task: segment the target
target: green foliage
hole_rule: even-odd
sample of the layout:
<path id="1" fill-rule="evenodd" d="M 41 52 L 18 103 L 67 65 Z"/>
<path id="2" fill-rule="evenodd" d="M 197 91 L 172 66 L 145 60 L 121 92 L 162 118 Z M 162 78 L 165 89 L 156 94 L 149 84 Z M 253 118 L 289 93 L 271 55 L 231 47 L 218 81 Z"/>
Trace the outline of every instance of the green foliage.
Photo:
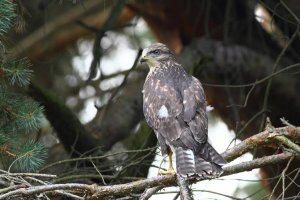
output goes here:
<path id="1" fill-rule="evenodd" d="M 37 131 L 41 128 L 41 122 L 43 119 L 43 107 L 33 100 L 27 97 L 11 91 L 17 86 L 18 86 L 23 88 L 29 84 L 33 71 L 29 69 L 30 63 L 26 58 L 20 59 L 6 60 L 3 54 L 0 55 L 0 120 L 0 167 L 6 168 L 6 170 L 21 171 L 35 171 L 44 163 L 47 154 L 45 149 L 41 143 L 36 140 Z M 16 16 L 16 5 L 11 0 L 0 0 L 0 36 L 7 32 L 12 24 L 14 19 Z"/>
<path id="2" fill-rule="evenodd" d="M 1 68 L 0 69 L 4 75 L 8 78 L 11 85 L 15 85 L 16 84 L 20 86 L 25 86 L 29 84 L 31 76 L 33 71 L 27 68 L 31 66 L 30 65 L 29 61 L 25 58 L 18 60 L 13 60 L 2 64 Z"/>
<path id="3" fill-rule="evenodd" d="M 1 36 L 8 31 L 13 22 L 13 21 L 16 16 L 16 5 L 12 2 L 14 1 L 8 0 L 0 0 L 0 36 Z"/>
<path id="4" fill-rule="evenodd" d="M 8 133 L 10 132 L 23 131 L 23 129 L 26 133 L 38 130 L 40 127 L 42 116 L 43 108 L 36 102 L 26 97 L 16 94 L 9 93 L 2 89 L 0 92 L 0 108 L 3 112 L 0 114 L 0 118 L 2 122 L 1 125 L 1 129 Z M 6 118 L 10 121 L 5 120 Z M 8 121 L 5 123 L 3 122 Z"/>
<path id="5" fill-rule="evenodd" d="M 34 171 L 44 164 L 44 162 L 47 156 L 47 152 L 43 146 L 43 145 L 39 143 L 32 140 L 28 140 L 24 141 L 20 141 L 17 146 L 15 146 L 14 152 L 16 152 L 16 157 L 15 162 L 11 166 L 16 168 L 18 170 L 22 169 L 22 171 Z"/>

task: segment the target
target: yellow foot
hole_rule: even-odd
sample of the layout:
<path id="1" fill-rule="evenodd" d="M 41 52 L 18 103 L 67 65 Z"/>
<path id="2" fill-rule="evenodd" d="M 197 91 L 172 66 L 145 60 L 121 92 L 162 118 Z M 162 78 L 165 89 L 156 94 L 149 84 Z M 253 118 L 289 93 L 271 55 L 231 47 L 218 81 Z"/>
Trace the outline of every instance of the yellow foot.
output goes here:
<path id="1" fill-rule="evenodd" d="M 162 175 L 169 175 L 172 174 L 170 175 L 176 174 L 175 170 L 173 168 L 169 168 L 167 171 L 163 170 L 159 170 L 159 174 Z"/>

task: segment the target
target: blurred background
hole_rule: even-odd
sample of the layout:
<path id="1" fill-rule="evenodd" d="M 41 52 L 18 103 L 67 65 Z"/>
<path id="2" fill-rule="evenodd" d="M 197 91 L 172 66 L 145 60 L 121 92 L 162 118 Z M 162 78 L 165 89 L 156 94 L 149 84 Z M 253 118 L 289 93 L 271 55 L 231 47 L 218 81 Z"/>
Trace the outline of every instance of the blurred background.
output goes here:
<path id="1" fill-rule="evenodd" d="M 13 25 L 2 42 L 6 46 L 5 58 L 27 58 L 31 64 L 32 75 L 31 82 L 26 88 L 12 87 L 11 90 L 27 96 L 40 104 L 44 111 L 40 119 L 41 124 L 31 137 L 40 142 L 45 148 L 47 152 L 37 170 L 43 173 L 53 173 L 60 176 L 54 181 L 58 183 L 75 182 L 109 184 L 123 183 L 157 175 L 159 168 L 168 166 L 157 147 L 156 137 L 144 121 L 142 110 L 142 87 L 149 68 L 137 62 L 142 49 L 154 42 L 164 42 L 176 55 L 187 71 L 202 82 L 209 103 L 214 109 L 209 114 L 209 141 L 221 153 L 248 137 L 264 130 L 267 115 L 275 127 L 283 126 L 279 119 L 284 116 L 290 123 L 300 126 L 300 116 L 299 70 L 300 54 L 300 2 L 296 0 L 283 1 L 267 0 L 140 0 L 37 0 L 33 1 L 17 0 L 15 10 L 16 16 Z M 202 182 L 192 185 L 195 199 L 279 199 L 298 199 L 300 194 L 299 159 L 290 163 L 286 172 L 285 187 L 282 187 L 281 174 L 287 163 Z M 279 148 L 258 146 L 253 151 L 234 161 L 235 163 L 281 152 Z M 176 187 L 162 190 L 150 199 L 179 199 Z M 3 159 L 0 168 L 6 170 L 11 163 Z"/>

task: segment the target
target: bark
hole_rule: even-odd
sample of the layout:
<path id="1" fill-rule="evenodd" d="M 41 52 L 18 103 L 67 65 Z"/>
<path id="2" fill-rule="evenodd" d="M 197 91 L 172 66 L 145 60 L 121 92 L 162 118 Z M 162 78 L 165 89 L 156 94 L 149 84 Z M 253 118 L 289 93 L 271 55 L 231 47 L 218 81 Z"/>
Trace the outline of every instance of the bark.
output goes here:
<path id="1" fill-rule="evenodd" d="M 47 195 L 51 195 L 50 191 L 56 195 L 64 195 L 79 199 L 101 199 L 113 197 L 126 197 L 134 194 L 133 192 L 137 193 L 148 188 L 154 188 L 149 190 L 142 195 L 142 199 L 146 199 L 159 189 L 166 187 L 174 186 L 178 185 L 177 181 L 179 181 L 181 186 L 187 184 L 182 182 L 182 180 L 177 178 L 176 175 L 167 175 L 155 177 L 123 184 L 103 186 L 73 183 L 59 184 L 50 184 L 47 182 L 36 178 L 32 179 L 32 177 L 47 178 L 52 178 L 54 175 L 40 175 L 36 176 L 33 174 L 17 174 L 1 171 L 1 177 L 5 177 L 3 184 L 7 187 L 4 189 L 0 190 L 0 199 L 4 199 L 10 197 L 41 195 L 42 194 Z M 290 160 L 294 159 L 298 159 L 299 155 L 287 151 L 282 153 L 255 159 L 251 161 L 248 161 L 233 165 L 224 167 L 224 173 L 220 176 L 224 176 L 254 169 L 265 166 L 276 165 L 280 163 L 285 163 L 286 168 L 289 168 Z M 274 138 L 274 135 L 284 137 L 289 137 L 293 140 L 299 141 L 300 136 L 300 127 L 286 127 L 270 129 L 246 139 L 252 142 L 242 141 L 244 147 L 236 146 L 229 150 L 231 152 L 237 152 L 237 158 L 239 155 L 239 151 L 245 152 L 249 149 L 258 144 L 269 145 L 268 141 L 261 139 L 265 137 L 270 138 Z M 191 178 L 189 178 L 189 183 L 194 183 L 208 178 L 203 177 Z M 11 187 L 7 179 L 12 181 L 21 186 L 18 187 Z M 225 159 L 229 159 L 231 153 L 224 152 Z M 190 199 L 191 197 L 186 190 L 184 193 L 186 199 Z M 31 185 L 29 180 L 33 180 L 40 185 Z M 282 178 L 285 178 L 286 174 L 282 174 Z M 279 144 L 273 143 L 274 146 Z M 21 184 L 25 182 L 27 184 Z"/>

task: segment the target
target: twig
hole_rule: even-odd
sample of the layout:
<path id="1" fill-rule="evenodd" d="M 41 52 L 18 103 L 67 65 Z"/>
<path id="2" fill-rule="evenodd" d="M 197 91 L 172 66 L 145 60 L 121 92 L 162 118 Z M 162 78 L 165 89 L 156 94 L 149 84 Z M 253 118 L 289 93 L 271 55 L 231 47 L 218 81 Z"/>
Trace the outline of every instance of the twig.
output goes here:
<path id="1" fill-rule="evenodd" d="M 97 167 L 91 159 L 90 160 L 90 161 L 97 172 L 101 178 L 104 185 L 107 185 L 101 173 Z"/>
<path id="2" fill-rule="evenodd" d="M 159 186 L 166 187 L 172 186 L 176 185 L 176 176 L 172 175 L 167 175 L 165 176 L 161 176 L 150 178 L 145 180 L 137 181 L 129 183 L 110 186 L 101 186 L 81 184 L 57 184 L 41 186 L 31 186 L 27 188 L 22 188 L 0 195 L 0 199 L 4 199 L 16 195 L 22 195 L 27 196 L 44 192 L 56 190 L 64 190 L 75 191 L 84 193 L 85 191 L 93 195 L 89 199 L 98 198 L 102 198 L 108 196 L 121 195 L 125 195 L 130 193 L 136 191 L 142 190 L 146 188 Z M 250 170 L 272 164 L 277 164 L 285 161 L 294 155 L 290 153 L 283 153 L 276 155 L 268 156 L 250 161 L 241 163 L 233 166 L 225 167 L 223 175 L 228 175 Z M 192 182 L 197 182 L 199 180 L 194 179 L 191 179 Z M 204 180 L 204 178 L 200 178 L 200 180 Z"/>
<path id="3" fill-rule="evenodd" d="M 113 7 L 110 12 L 110 14 L 109 16 L 102 26 L 98 31 L 96 29 L 96 35 L 93 48 L 93 59 L 91 63 L 90 69 L 90 73 L 88 78 L 88 82 L 96 76 L 96 71 L 97 67 L 100 63 L 100 60 L 102 56 L 101 39 L 105 36 L 105 32 L 110 28 L 111 28 L 113 24 L 116 20 L 117 18 L 120 14 L 123 8 L 127 2 L 127 0 L 119 0 Z"/>
<path id="4" fill-rule="evenodd" d="M 202 85 L 210 87 L 227 88 L 237 88 L 252 87 L 254 85 L 258 85 L 280 74 L 283 72 L 287 71 L 291 69 L 300 67 L 300 63 L 295 63 L 297 64 L 290 65 L 271 74 L 257 81 L 251 83 L 245 84 L 234 85 L 222 84 L 217 84 L 203 83 Z"/>
<path id="5" fill-rule="evenodd" d="M 233 142 L 237 139 L 250 124 L 257 118 L 265 112 L 265 111 L 262 110 L 258 112 L 249 119 L 242 128 L 238 131 L 233 139 L 232 139 L 227 148 L 228 149 Z"/>
<path id="6" fill-rule="evenodd" d="M 288 147 L 296 152 L 300 155 L 300 147 L 296 144 L 290 140 L 286 137 L 281 135 L 276 135 L 275 134 L 274 139 L 281 143 L 286 145 Z"/>
<path id="7" fill-rule="evenodd" d="M 293 17 L 297 22 L 299 26 L 300 24 L 300 20 L 297 16 L 287 5 L 283 0 L 280 0 L 280 2 L 285 8 Z"/>
<path id="8" fill-rule="evenodd" d="M 103 119 L 106 114 L 108 109 L 112 102 L 112 101 L 116 95 L 117 95 L 120 90 L 121 89 L 126 85 L 129 75 L 133 70 L 135 70 L 136 67 L 138 63 L 140 57 L 142 53 L 142 49 L 139 49 L 137 53 L 136 57 L 132 66 L 125 74 L 124 79 L 120 85 L 120 86 L 117 87 L 112 93 L 105 108 L 102 113 L 100 117 L 98 118 Z M 102 121 L 101 119 L 100 121 Z"/>
<path id="9" fill-rule="evenodd" d="M 65 191 L 57 190 L 55 190 L 53 191 L 59 194 L 65 195 L 66 196 L 71 197 L 75 199 L 83 200 L 85 199 L 81 197 L 67 192 Z M 36 182 L 40 183 L 44 185 L 48 185 L 49 184 L 45 182 L 35 178 L 29 177 L 25 177 Z"/>
<path id="10" fill-rule="evenodd" d="M 173 199 L 173 200 L 177 200 L 180 195 L 180 192 L 176 192 L 176 194 Z"/>
<path id="11" fill-rule="evenodd" d="M 294 157 L 292 156 L 289 160 L 288 164 L 287 165 L 284 169 L 279 179 L 273 189 L 269 197 L 269 200 L 271 200 L 273 195 L 274 195 L 275 191 L 281 180 L 282 180 L 283 184 L 283 188 L 285 184 L 284 182 L 285 182 L 284 178 L 285 180 L 285 173 Z M 284 193 L 284 188 L 283 191 Z"/>
<path id="12" fill-rule="evenodd" d="M 161 186 L 157 186 L 152 188 L 151 188 L 144 191 L 142 195 L 141 195 L 139 199 L 142 200 L 147 200 L 157 192 L 165 187 Z"/>
<path id="13" fill-rule="evenodd" d="M 281 51 L 277 58 L 276 59 L 275 63 L 272 70 L 272 74 L 276 72 L 279 65 L 279 63 L 283 56 L 298 34 L 300 27 L 300 23 L 299 25 L 294 33 L 288 42 L 285 46 Z M 261 110 L 266 110 L 267 108 L 269 97 L 271 87 L 273 79 L 274 78 L 270 78 L 268 81 L 265 93 L 263 102 L 263 106 L 262 106 Z M 263 118 L 261 122 L 260 131 L 264 129 L 263 128 L 265 121 L 266 114 L 263 114 Z"/>
<path id="14" fill-rule="evenodd" d="M 14 195 L 22 195 L 27 196 L 44 192 L 56 190 L 65 190 L 81 192 L 87 192 L 93 195 L 89 199 L 101 198 L 99 199 L 109 196 L 120 195 L 124 195 L 129 194 L 134 191 L 138 191 L 142 190 L 146 188 L 160 186 L 167 187 L 176 185 L 176 176 L 172 175 L 166 175 L 150 178 L 145 180 L 137 181 L 129 183 L 110 186 L 101 186 L 81 184 L 75 184 L 71 183 L 67 184 L 57 184 L 41 186 L 33 186 L 26 188 L 22 188 L 0 195 L 0 199 L 4 199 Z M 223 176 L 238 173 L 244 171 L 249 171 L 255 168 L 257 168 L 272 164 L 276 164 L 281 163 L 291 158 L 294 155 L 290 153 L 281 153 L 283 154 L 274 155 L 256 159 L 252 161 L 245 162 L 232 166 L 225 167 Z M 199 178 L 199 180 L 193 179 L 189 180 L 192 182 L 196 182 L 200 180 L 205 180 L 205 178 Z"/>
<path id="15" fill-rule="evenodd" d="M 182 177 L 179 175 L 177 175 L 177 182 L 180 189 L 181 200 L 193 200 L 193 198 L 192 193 L 188 186 L 188 182 L 187 182 L 188 180 L 183 177 Z"/>
<path id="16" fill-rule="evenodd" d="M 274 164 L 278 164 L 284 162 L 292 157 L 294 155 L 291 153 L 286 153 L 277 154 L 275 155 L 267 156 L 260 158 L 252 160 L 253 161 L 244 162 L 231 166 L 224 167 L 224 172 L 222 176 L 233 174 L 234 174 L 245 171 L 249 171 L 256 168 L 260 168 L 269 165 Z"/>
<path id="17" fill-rule="evenodd" d="M 159 176 L 138 181 L 128 183 L 109 186 L 102 186 L 82 184 L 75 184 L 71 183 L 63 184 L 50 184 L 39 186 L 31 185 L 27 185 L 12 191 L 0 195 L 0 199 L 4 199 L 9 197 L 26 196 L 35 195 L 51 191 L 63 191 L 67 190 L 70 194 L 74 192 L 82 194 L 87 194 L 86 199 L 102 199 L 109 196 L 124 196 L 132 194 L 134 192 L 138 192 L 147 188 L 153 188 L 152 190 L 148 190 L 141 197 L 146 197 L 143 199 L 146 199 L 162 188 L 177 185 L 177 179 L 175 175 L 166 175 L 164 176 Z M 236 157 L 258 145 L 266 145 L 271 142 L 275 143 L 274 136 L 281 135 L 279 134 L 295 139 L 300 139 L 300 133 L 299 128 L 294 128 L 287 126 L 289 127 L 276 128 L 272 129 L 272 133 L 268 132 L 271 130 L 266 130 L 245 140 L 243 142 L 224 153 L 225 157 L 229 160 L 233 159 Z M 289 152 L 283 152 L 285 153 L 258 158 L 251 161 L 244 162 L 231 166 L 224 167 L 224 173 L 221 175 L 224 176 L 254 169 L 270 165 L 275 165 L 286 161 L 297 155 L 295 155 Z M 202 177 L 190 178 L 188 182 L 193 183 L 207 179 Z M 181 194 L 188 198 L 189 195 L 183 193 L 187 191 L 182 190 Z M 19 183 L 23 183 L 25 182 L 19 179 Z M 180 181 L 178 185 L 183 185 Z M 10 177 L 14 179 L 18 177 Z M 8 174 L 4 175 L 8 177 Z"/>
<path id="18" fill-rule="evenodd" d="M 286 120 L 284 119 L 286 118 L 280 118 L 281 121 L 284 125 L 289 126 L 293 128 L 297 128 L 295 126 L 291 124 Z"/>
<path id="19" fill-rule="evenodd" d="M 79 184 L 73 183 L 69 183 L 67 184 L 57 184 L 51 185 L 37 186 L 33 186 L 26 188 L 22 188 L 0 195 L 0 199 L 5 199 L 12 196 L 17 195 L 22 195 L 27 196 L 41 193 L 49 191 L 58 190 L 76 190 L 84 192 L 85 191 L 93 191 L 95 186 L 93 185 Z"/>
<path id="20" fill-rule="evenodd" d="M 63 160 L 55 162 L 46 166 L 40 170 L 40 172 L 45 170 L 51 167 L 62 164 L 72 162 L 84 161 L 89 160 L 97 160 L 110 157 L 113 156 L 120 155 L 118 154 L 132 153 L 148 151 L 150 151 L 157 148 L 158 147 L 153 147 L 144 149 L 136 150 L 130 150 L 119 152 L 114 153 L 106 155 L 100 156 L 88 157 L 84 157 L 68 159 Z"/>
<path id="21" fill-rule="evenodd" d="M 55 178 L 58 176 L 51 174 L 47 174 L 31 173 L 13 173 L 7 172 L 3 170 L 0 169 L 0 173 L 1 172 L 10 176 L 27 176 L 36 177 L 51 178 Z"/>
<path id="22" fill-rule="evenodd" d="M 8 169 L 8 173 L 10 173 L 10 170 L 13 165 L 18 161 L 29 154 L 28 153 L 27 151 L 26 153 L 14 160 L 10 165 Z"/>
<path id="23" fill-rule="evenodd" d="M 225 107 L 232 107 L 233 106 L 240 107 L 244 108 L 247 107 L 249 96 L 250 98 L 250 95 L 254 89 L 256 85 L 255 82 L 252 87 L 250 89 L 247 94 L 244 102 L 243 105 L 236 104 L 232 104 Z"/>
<path id="24" fill-rule="evenodd" d="M 286 172 L 288 169 L 290 165 L 290 164 L 294 158 L 294 156 L 290 158 L 288 163 L 282 172 L 282 188 L 283 194 L 282 192 L 283 196 L 282 194 L 282 200 L 284 200 L 285 192 L 286 188 L 285 187 L 285 180 Z"/>
<path id="25" fill-rule="evenodd" d="M 130 70 L 128 70 L 125 74 L 124 79 L 120 86 L 116 89 L 114 91 L 111 96 L 109 101 L 111 101 L 116 95 L 122 87 L 124 87 L 127 82 L 129 74 L 134 70 L 135 70 L 136 67 L 138 63 L 140 57 L 142 53 L 142 49 L 139 49 L 136 56 L 133 64 Z"/>
<path id="26" fill-rule="evenodd" d="M 53 182 L 54 183 L 58 183 L 65 182 L 73 180 L 79 180 L 86 179 L 97 178 L 107 180 L 111 180 L 115 179 L 115 176 L 113 175 L 102 175 L 102 177 L 97 173 L 98 174 L 93 173 L 90 173 L 86 174 L 75 174 L 62 177 L 54 179 Z M 125 177 L 121 176 L 123 177 L 119 177 L 119 180 L 135 181 L 143 179 L 143 177 Z"/>
<path id="27" fill-rule="evenodd" d="M 300 187 L 295 181 L 295 179 L 296 181 L 300 173 L 300 169 L 298 169 L 296 175 L 292 178 L 294 179 L 289 178 L 288 174 L 286 177 L 290 179 L 290 182 L 286 188 L 285 186 L 285 191 L 288 190 L 294 183 L 299 189 Z M 283 195 L 283 191 L 278 197 L 278 199 Z"/>
<path id="28" fill-rule="evenodd" d="M 0 194 L 10 192 L 8 191 L 16 190 L 17 189 L 26 187 L 25 183 L 24 185 L 20 184 L 21 185 L 15 185 L 7 187 L 6 188 L 0 189 Z"/>
<path id="29" fill-rule="evenodd" d="M 244 200 L 248 198 L 239 198 L 232 196 L 228 195 L 213 191 L 205 190 L 195 190 L 194 188 L 193 192 L 202 192 L 214 194 L 219 195 L 225 197 L 229 198 L 227 199 L 238 200 Z M 175 197 L 172 199 L 175 200 L 179 197 L 180 193 L 181 192 L 175 191 L 169 191 L 167 192 L 159 192 L 159 194 L 174 193 L 176 193 Z"/>
<path id="30" fill-rule="evenodd" d="M 262 132 L 252 136 L 246 139 L 237 145 L 223 153 L 222 156 L 229 162 L 249 151 L 253 149 L 258 146 L 266 146 L 268 145 L 275 140 L 274 138 L 275 134 L 276 136 L 280 135 L 289 137 L 295 139 L 299 139 L 300 137 L 300 130 L 292 128 L 287 126 L 288 127 L 275 128 L 273 131 L 275 132 L 270 133 L 268 129 Z"/>

